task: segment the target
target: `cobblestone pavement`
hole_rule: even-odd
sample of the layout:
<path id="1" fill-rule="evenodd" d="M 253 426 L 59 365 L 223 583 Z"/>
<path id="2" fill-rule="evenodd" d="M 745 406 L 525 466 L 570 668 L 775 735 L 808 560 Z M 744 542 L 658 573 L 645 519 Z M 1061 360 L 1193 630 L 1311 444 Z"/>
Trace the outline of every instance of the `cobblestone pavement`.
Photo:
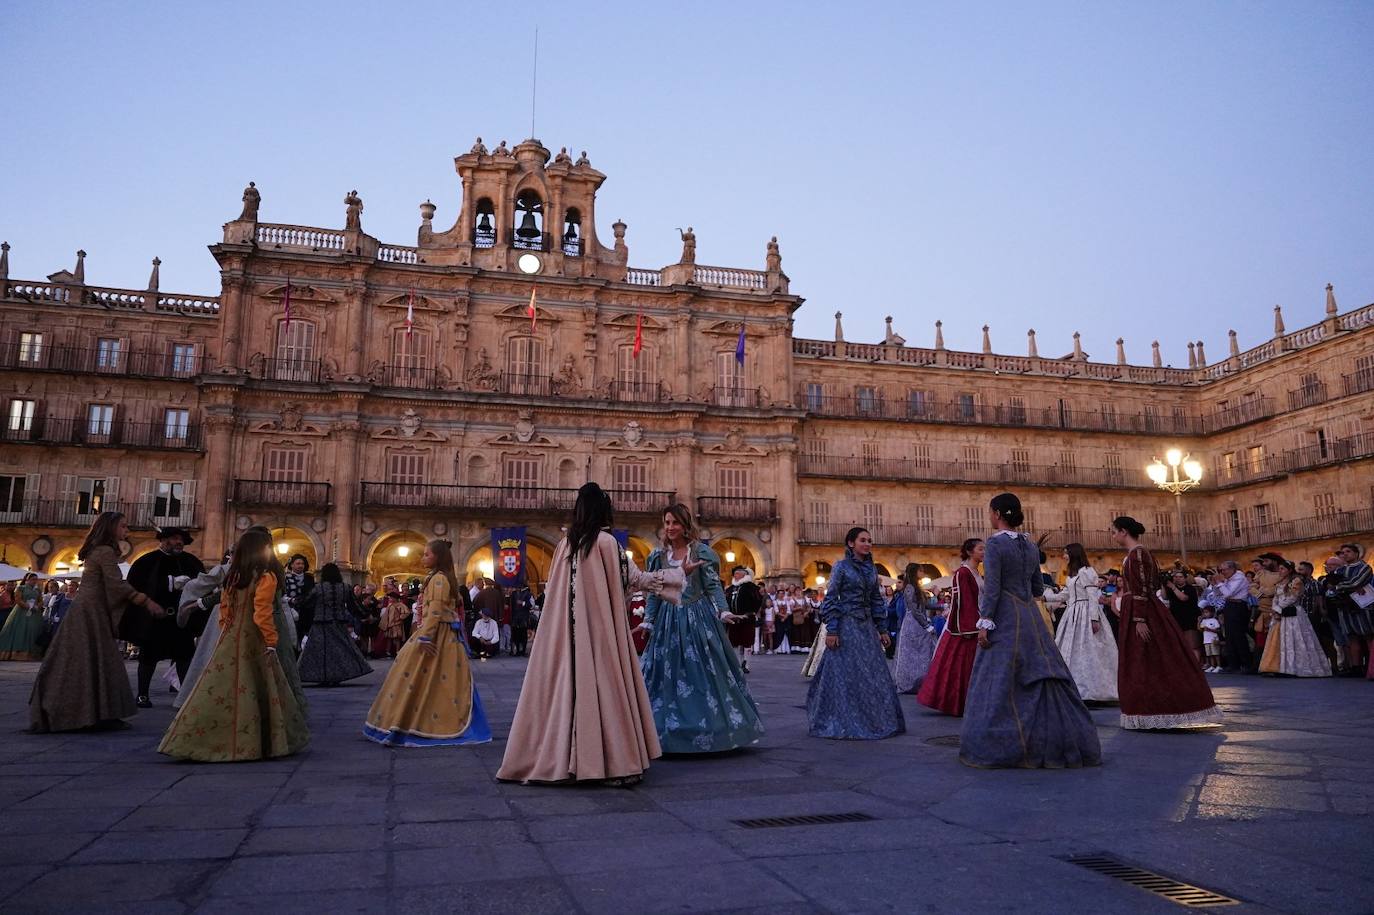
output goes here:
<path id="1" fill-rule="evenodd" d="M 354 684 L 310 691 L 313 741 L 308 752 L 288 760 L 232 765 L 173 763 L 154 751 L 171 714 L 167 695 L 122 733 L 37 736 L 23 732 L 34 664 L 0 663 L 0 910 L 11 912 L 563 912 L 737 911 L 746 912 L 1178 912 L 1175 903 L 1064 860 L 1096 852 L 1240 899 L 1239 911 L 1354 913 L 1374 909 L 1374 769 L 1374 682 L 1213 677 L 1228 723 L 1223 732 L 1194 734 L 1125 733 L 1110 709 L 1095 710 L 1107 761 L 1101 768 L 1075 771 L 976 771 L 957 764 L 958 722 L 926 711 L 904 696 L 909 734 L 883 742 L 831 742 L 806 737 L 801 657 L 756 658 L 751 680 L 770 732 L 759 748 L 720 757 L 662 759 L 636 789 L 519 787 L 494 782 L 525 664 L 505 657 L 478 664 L 478 680 L 497 740 L 477 748 L 386 750 L 362 740 L 358 728 L 385 668 Z M 868 814 L 866 822 L 745 829 L 740 819 L 838 813 Z"/>

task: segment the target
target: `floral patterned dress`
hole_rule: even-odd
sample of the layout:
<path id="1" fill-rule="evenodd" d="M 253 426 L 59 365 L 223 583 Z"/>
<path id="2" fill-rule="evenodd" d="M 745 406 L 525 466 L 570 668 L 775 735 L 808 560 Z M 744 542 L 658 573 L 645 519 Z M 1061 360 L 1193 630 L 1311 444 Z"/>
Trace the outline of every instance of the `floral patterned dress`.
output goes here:
<path id="1" fill-rule="evenodd" d="M 714 552 L 704 544 L 692 543 L 690 555 L 704 564 L 687 577 L 680 605 L 675 605 L 652 593 L 646 600 L 646 621 L 654 628 L 640 663 L 659 739 L 665 753 L 705 753 L 725 751 L 757 743 L 764 733 L 759 712 L 746 684 L 744 674 L 718 614 L 728 609 Z M 661 548 L 650 555 L 645 566 L 650 573 L 679 565 Z"/>

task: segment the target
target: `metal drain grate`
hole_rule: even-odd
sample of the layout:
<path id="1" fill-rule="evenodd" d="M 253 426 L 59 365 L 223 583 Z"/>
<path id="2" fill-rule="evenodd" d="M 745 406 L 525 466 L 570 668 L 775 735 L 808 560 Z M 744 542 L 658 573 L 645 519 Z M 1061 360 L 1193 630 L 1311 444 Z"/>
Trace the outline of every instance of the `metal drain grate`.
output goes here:
<path id="1" fill-rule="evenodd" d="M 732 821 L 738 826 L 749 829 L 802 826 L 872 821 L 874 817 L 865 813 L 853 812 L 849 813 L 806 815 L 738 820 Z"/>
<path id="2" fill-rule="evenodd" d="M 960 737 L 957 735 L 949 735 L 947 736 L 939 736 L 926 739 L 924 742 L 929 745 L 945 747 L 960 747 Z"/>
<path id="3" fill-rule="evenodd" d="M 1127 883 L 1186 907 L 1198 908 L 1232 906 L 1241 904 L 1239 900 L 1126 864 L 1113 858 L 1103 855 L 1070 856 L 1062 860 Z"/>

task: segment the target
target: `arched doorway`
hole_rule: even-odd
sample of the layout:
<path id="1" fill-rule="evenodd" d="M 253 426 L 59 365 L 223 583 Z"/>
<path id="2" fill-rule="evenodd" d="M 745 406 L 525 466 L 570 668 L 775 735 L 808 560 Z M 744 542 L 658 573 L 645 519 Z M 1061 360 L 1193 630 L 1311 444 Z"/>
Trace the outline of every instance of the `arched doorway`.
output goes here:
<path id="1" fill-rule="evenodd" d="M 642 570 L 645 566 L 649 554 L 658 547 L 635 535 L 627 536 L 628 544 L 628 554 L 630 559 Z"/>
<path id="2" fill-rule="evenodd" d="M 720 564 L 722 581 L 730 581 L 733 567 L 742 566 L 751 570 L 756 580 L 762 580 L 766 572 L 761 558 L 749 543 L 739 538 L 727 536 L 715 541 L 712 545 Z"/>
<path id="3" fill-rule="evenodd" d="M 526 554 L 526 580 L 528 585 L 535 594 L 542 593 L 551 565 L 554 549 L 546 540 L 530 533 L 527 537 Z M 471 551 L 465 565 L 458 570 L 468 585 L 480 578 L 492 578 L 494 570 L 491 547 L 489 541 Z"/>
<path id="4" fill-rule="evenodd" d="M 388 576 L 402 582 L 408 582 L 414 579 L 422 579 L 426 573 L 422 560 L 427 542 L 423 536 L 413 531 L 404 530 L 388 532 L 377 538 L 368 556 L 367 563 L 369 582 L 379 586 Z"/>
<path id="5" fill-rule="evenodd" d="M 78 547 L 68 547 L 55 550 L 50 563 L 46 569 L 49 574 L 59 577 L 74 574 L 79 574 L 84 563 L 78 557 Z M 121 562 L 131 562 L 134 557 L 130 556 L 126 559 L 122 559 Z"/>
<path id="6" fill-rule="evenodd" d="M 26 569 L 34 567 L 33 559 L 29 552 L 28 547 L 17 540 L 0 540 L 0 563 Z"/>
<path id="7" fill-rule="evenodd" d="M 803 573 L 803 583 L 806 588 L 824 588 L 828 581 L 833 566 L 826 560 L 815 560 L 807 565 Z"/>
<path id="8" fill-rule="evenodd" d="M 279 561 L 286 565 L 292 557 L 298 554 L 304 556 L 311 570 L 317 570 L 320 563 L 320 558 L 312 537 L 301 529 L 285 525 L 269 527 L 274 543 L 274 551 Z"/>

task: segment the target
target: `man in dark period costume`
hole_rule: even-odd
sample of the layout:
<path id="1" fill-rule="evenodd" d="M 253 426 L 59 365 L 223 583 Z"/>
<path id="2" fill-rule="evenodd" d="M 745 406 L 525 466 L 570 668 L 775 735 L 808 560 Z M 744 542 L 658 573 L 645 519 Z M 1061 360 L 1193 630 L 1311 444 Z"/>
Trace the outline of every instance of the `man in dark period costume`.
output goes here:
<path id="1" fill-rule="evenodd" d="M 535 606 L 532 594 L 528 587 L 520 587 L 511 592 L 508 599 L 509 616 L 511 629 L 511 651 L 514 656 L 526 656 L 531 613 Z"/>
<path id="2" fill-rule="evenodd" d="M 760 614 L 765 600 L 760 589 L 753 581 L 752 572 L 743 566 L 735 566 L 732 573 L 732 582 L 725 590 L 729 611 L 740 619 L 727 625 L 729 641 L 735 647 L 743 672 L 748 673 L 749 669 L 745 654 L 746 650 L 753 647 Z"/>
<path id="3" fill-rule="evenodd" d="M 158 662 L 169 659 L 174 662 L 179 678 L 184 678 L 195 651 L 194 637 L 189 631 L 178 626 L 175 613 L 156 619 L 142 608 L 130 606 L 123 618 L 120 636 L 140 646 L 137 705 L 141 708 L 151 707 L 150 686 Z M 179 608 L 181 591 L 186 582 L 205 571 L 203 563 L 184 548 L 194 541 L 187 532 L 178 528 L 158 529 L 159 548 L 138 558 L 130 567 L 127 580 L 137 590 L 148 595 L 164 608 Z"/>

